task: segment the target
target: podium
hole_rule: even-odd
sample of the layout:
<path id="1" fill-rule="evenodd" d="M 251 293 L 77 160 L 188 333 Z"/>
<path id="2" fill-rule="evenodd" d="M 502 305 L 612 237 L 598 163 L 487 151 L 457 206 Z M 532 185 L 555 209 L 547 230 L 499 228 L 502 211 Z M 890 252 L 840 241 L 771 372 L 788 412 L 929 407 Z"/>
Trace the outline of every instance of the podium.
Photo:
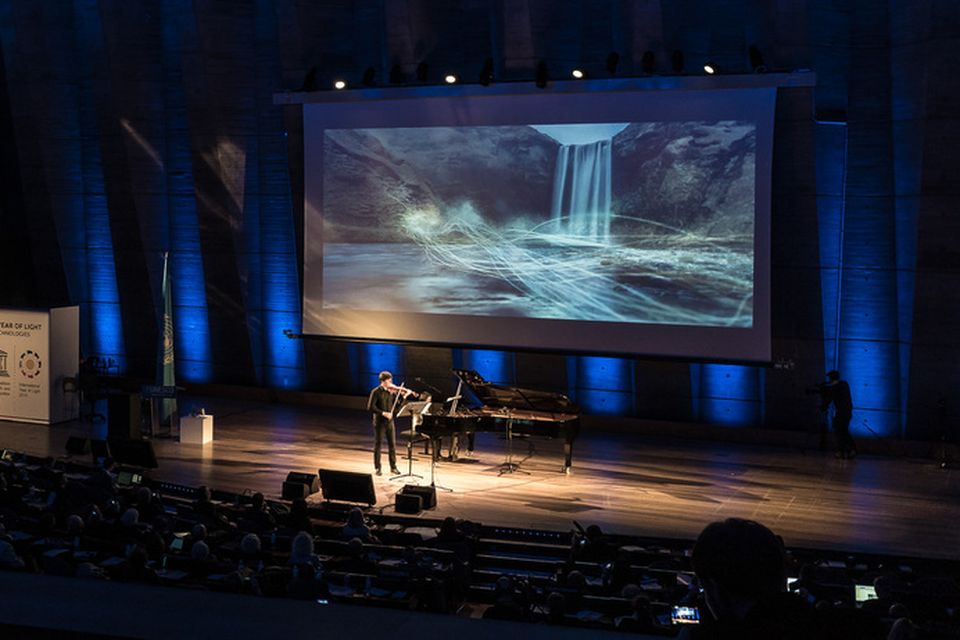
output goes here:
<path id="1" fill-rule="evenodd" d="M 46 310 L 0 309 L 0 419 L 43 424 L 51 424 L 78 418 L 79 405 L 75 384 L 79 361 L 79 307 L 72 306 Z M 74 382 L 74 391 L 68 393 L 69 381 Z"/>
<path id="2" fill-rule="evenodd" d="M 213 433 L 214 421 L 212 415 L 203 414 L 194 416 L 186 416 L 180 419 L 180 442 L 187 444 L 198 444 L 202 445 L 213 441 Z"/>

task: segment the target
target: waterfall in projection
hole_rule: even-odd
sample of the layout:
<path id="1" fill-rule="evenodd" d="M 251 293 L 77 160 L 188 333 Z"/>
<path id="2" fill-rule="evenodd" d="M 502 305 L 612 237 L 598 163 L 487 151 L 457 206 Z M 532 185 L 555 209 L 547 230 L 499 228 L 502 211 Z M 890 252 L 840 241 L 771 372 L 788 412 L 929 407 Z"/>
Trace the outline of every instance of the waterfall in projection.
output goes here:
<path id="1" fill-rule="evenodd" d="M 558 228 L 570 235 L 582 237 L 604 243 L 610 242 L 611 194 L 611 139 L 606 139 L 586 144 L 567 144 L 559 148 L 557 157 L 552 204 L 552 217 Z"/>

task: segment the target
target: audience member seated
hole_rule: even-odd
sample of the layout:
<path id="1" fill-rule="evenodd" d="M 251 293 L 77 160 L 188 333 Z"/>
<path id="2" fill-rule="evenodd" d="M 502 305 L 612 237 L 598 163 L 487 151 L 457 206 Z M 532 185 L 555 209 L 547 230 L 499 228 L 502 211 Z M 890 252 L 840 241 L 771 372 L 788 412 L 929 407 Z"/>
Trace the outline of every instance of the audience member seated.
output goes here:
<path id="1" fill-rule="evenodd" d="M 293 539 L 291 545 L 291 552 L 287 563 L 292 566 L 309 566 L 314 570 L 318 570 L 322 567 L 320 559 L 314 552 L 314 541 L 312 535 L 304 531 L 300 531 Z"/>
<path id="2" fill-rule="evenodd" d="M 139 514 L 140 521 L 151 525 L 155 525 L 156 521 L 164 515 L 163 507 L 158 497 L 147 487 L 142 486 L 137 489 L 133 506 L 135 506 Z"/>
<path id="3" fill-rule="evenodd" d="M 332 561 L 330 570 L 345 573 L 362 574 L 371 575 L 376 573 L 377 569 L 376 564 L 370 560 L 365 551 L 363 541 L 359 538 L 352 538 L 347 544 L 347 556 L 342 558 L 338 558 Z"/>
<path id="4" fill-rule="evenodd" d="M 261 553 L 262 547 L 260 537 L 252 533 L 247 533 L 242 538 L 240 544 L 241 560 L 247 567 L 258 567 L 262 568 L 263 558 Z"/>
<path id="5" fill-rule="evenodd" d="M 630 597 L 632 614 L 616 619 L 615 625 L 618 630 L 636 633 L 651 633 L 657 631 L 658 627 L 654 622 L 654 617 L 650 607 L 650 600 L 646 595 L 640 594 L 635 594 Z M 638 589 L 635 585 L 631 585 Z"/>
<path id="6" fill-rule="evenodd" d="M 807 603 L 795 595 L 786 593 L 785 553 L 781 542 L 768 528 L 754 521 L 732 518 L 707 525 L 700 535 L 693 549 L 692 563 L 703 592 L 708 611 L 701 611 L 702 625 L 689 625 L 680 636 L 691 638 L 760 638 L 803 639 L 832 637 L 826 630 L 818 627 L 814 613 Z"/>
<path id="7" fill-rule="evenodd" d="M 574 535 L 574 555 L 577 560 L 591 562 L 598 562 L 610 560 L 617 549 L 609 543 L 609 539 L 598 525 L 589 525 L 580 537 Z"/>
<path id="8" fill-rule="evenodd" d="M 206 526 L 201 523 L 197 523 L 192 528 L 190 534 L 185 538 L 183 550 L 187 552 L 192 551 L 192 546 L 199 542 L 206 542 L 207 535 L 208 531 Z"/>
<path id="9" fill-rule="evenodd" d="M 209 527 L 225 527 L 232 526 L 227 518 L 212 500 L 212 492 L 207 486 L 202 486 L 197 489 L 196 496 L 193 504 L 193 508 L 197 515 L 201 517 L 202 523 Z"/>
<path id="10" fill-rule="evenodd" d="M 453 517 L 446 517 L 441 523 L 435 540 L 438 542 L 449 543 L 456 543 L 463 542 L 467 539 L 462 532 L 458 529 L 456 521 Z"/>
<path id="11" fill-rule="evenodd" d="M 362 542 L 374 542 L 376 541 L 371 532 L 364 519 L 363 513 L 359 508 L 355 507 L 349 512 L 347 521 L 341 529 L 341 537 L 347 540 L 358 539 Z"/>
<path id="12" fill-rule="evenodd" d="M 204 541 L 201 540 L 194 542 L 190 549 L 190 558 L 195 561 L 200 562 L 204 562 L 211 559 L 209 546 Z"/>
<path id="13" fill-rule="evenodd" d="M 251 523 L 257 532 L 266 532 L 275 528 L 276 524 L 275 518 L 270 512 L 265 502 L 264 494 L 258 492 L 252 495 L 252 503 L 245 511 L 243 515 L 244 519 Z"/>
<path id="14" fill-rule="evenodd" d="M 566 621 L 566 604 L 564 595 L 555 591 L 549 594 L 546 603 L 546 615 L 544 620 L 547 624 L 556 625 L 563 625 Z"/>
<path id="15" fill-rule="evenodd" d="M 515 621 L 523 621 L 528 619 L 528 607 L 522 602 L 511 577 L 505 575 L 498 578 L 495 585 L 495 603 L 483 613 L 483 619 L 489 619 Z"/>
<path id="16" fill-rule="evenodd" d="M 308 514 L 308 506 L 306 500 L 302 498 L 297 498 L 292 501 L 290 512 L 283 521 L 283 524 L 294 531 L 305 532 L 311 535 L 315 534 L 313 523 Z"/>
<path id="17" fill-rule="evenodd" d="M 149 558 L 146 549 L 140 545 L 136 545 L 131 550 L 127 557 L 122 570 L 118 576 L 119 579 L 126 581 L 151 582 L 155 582 L 157 577 L 155 571 L 148 566 Z"/>

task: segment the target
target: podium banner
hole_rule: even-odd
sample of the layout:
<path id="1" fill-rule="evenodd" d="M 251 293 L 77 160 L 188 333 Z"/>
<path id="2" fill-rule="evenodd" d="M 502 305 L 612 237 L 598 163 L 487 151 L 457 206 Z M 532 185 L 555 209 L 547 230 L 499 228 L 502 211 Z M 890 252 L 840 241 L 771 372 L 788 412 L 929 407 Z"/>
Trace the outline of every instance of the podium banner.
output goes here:
<path id="1" fill-rule="evenodd" d="M 50 403 L 49 377 L 45 368 L 49 363 L 50 354 L 46 352 L 49 344 L 49 312 L 8 310 L 0 309 L 0 417 L 48 422 Z"/>

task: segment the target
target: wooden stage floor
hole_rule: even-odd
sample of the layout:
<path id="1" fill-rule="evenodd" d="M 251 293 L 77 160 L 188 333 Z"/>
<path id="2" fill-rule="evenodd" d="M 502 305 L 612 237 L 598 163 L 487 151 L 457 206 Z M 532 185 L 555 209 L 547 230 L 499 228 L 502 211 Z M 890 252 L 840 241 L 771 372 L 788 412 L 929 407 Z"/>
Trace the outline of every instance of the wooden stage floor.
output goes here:
<path id="1" fill-rule="evenodd" d="M 733 516 L 757 519 L 784 537 L 789 546 L 960 559 L 960 481 L 956 470 L 941 470 L 933 460 L 864 456 L 854 461 L 840 461 L 829 454 L 787 448 L 649 437 L 637 432 L 602 432 L 584 427 L 574 452 L 574 474 L 560 474 L 561 442 L 535 438 L 536 454 L 522 465 L 529 474 L 498 475 L 504 444 L 495 434 L 479 434 L 473 462 L 441 464 L 436 481 L 455 490 L 441 495 L 431 517 L 455 516 L 495 525 L 567 530 L 575 519 L 584 525 L 597 523 L 610 532 L 693 539 L 707 522 Z M 204 446 L 181 444 L 175 440 L 156 439 L 155 446 L 160 465 L 152 477 L 189 485 L 206 485 L 230 491 L 254 490 L 276 497 L 288 470 L 315 471 L 320 467 L 372 474 L 372 428 L 365 412 L 205 399 L 200 404 L 215 416 L 215 442 Z M 105 430 L 103 423 L 90 426 L 72 423 L 50 427 L 0 421 L 0 446 L 38 455 L 64 455 L 68 435 Z M 403 483 L 390 481 L 386 475 L 375 479 L 379 507 L 392 512 L 393 495 Z M 429 482 L 429 460 L 421 453 L 413 468 Z M 526 445 L 520 441 L 516 450 L 525 453 Z"/>

